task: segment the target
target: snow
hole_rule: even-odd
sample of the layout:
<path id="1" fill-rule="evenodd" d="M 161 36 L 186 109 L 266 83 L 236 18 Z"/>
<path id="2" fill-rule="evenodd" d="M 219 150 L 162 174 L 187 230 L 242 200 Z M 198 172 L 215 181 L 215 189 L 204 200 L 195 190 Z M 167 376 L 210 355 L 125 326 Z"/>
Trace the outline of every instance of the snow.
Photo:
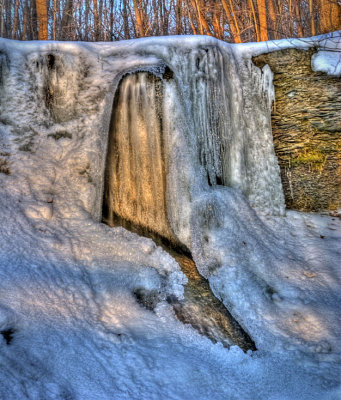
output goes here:
<path id="1" fill-rule="evenodd" d="M 337 51 L 320 51 L 312 56 L 312 67 L 314 71 L 318 71 L 326 73 L 331 76 L 340 77 L 341 75 L 341 53 Z"/>
<path id="2" fill-rule="evenodd" d="M 10 345 L 0 334 L 0 399 L 264 399 L 279 400 L 340 398 L 340 252 L 341 223 L 336 216 L 288 212 L 284 216 L 284 203 L 269 122 L 273 91 L 271 70 L 266 66 L 262 71 L 250 63 L 251 56 L 272 49 L 292 47 L 307 48 L 330 38 L 326 36 L 301 40 L 288 40 L 255 44 L 229 45 L 207 37 L 152 38 L 116 43 L 76 43 L 0 41 L 0 158 L 7 163 L 11 174 L 0 173 L 0 331 L 14 330 Z M 118 84 L 126 72 L 152 70 L 157 74 L 163 73 L 166 64 L 178 79 L 165 85 L 164 115 L 166 146 L 170 159 L 167 187 L 168 214 L 173 231 L 190 249 L 199 270 L 209 281 L 212 289 L 256 342 L 258 351 L 245 354 L 236 346 L 227 349 L 198 334 L 193 328 L 178 321 L 166 300 L 169 295 L 181 298 L 186 279 L 175 260 L 149 239 L 140 237 L 121 228 L 111 228 L 100 222 L 105 158 L 113 97 Z M 158 292 L 159 302 L 153 313 L 138 303 L 133 292 L 140 289 Z M 229 187 L 207 184 L 207 174 L 213 180 L 219 173 Z M 220 109 L 207 111 L 206 97 L 224 105 Z M 208 135 L 213 119 L 220 128 L 213 143 Z M 222 161 L 217 153 L 222 142 L 229 145 Z M 336 52 L 328 52 L 328 68 L 335 64 Z M 51 53 L 54 57 L 55 68 L 48 65 Z M 53 99 L 52 107 L 46 98 L 46 93 Z"/>

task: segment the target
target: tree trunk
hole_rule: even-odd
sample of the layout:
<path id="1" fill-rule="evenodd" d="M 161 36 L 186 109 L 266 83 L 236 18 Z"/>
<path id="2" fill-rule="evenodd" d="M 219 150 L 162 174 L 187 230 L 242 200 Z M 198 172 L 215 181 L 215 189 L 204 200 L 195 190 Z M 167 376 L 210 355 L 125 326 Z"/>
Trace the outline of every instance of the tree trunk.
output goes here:
<path id="1" fill-rule="evenodd" d="M 272 35 L 272 39 L 278 39 L 277 25 L 277 21 L 276 17 L 275 8 L 273 1 L 274 0 L 268 0 L 269 18 L 270 16 Z"/>
<path id="2" fill-rule="evenodd" d="M 197 1 L 198 0 L 191 0 L 193 8 L 194 9 L 196 10 L 196 13 L 198 17 L 199 27 L 200 36 L 204 34 L 202 22 L 200 16 L 200 12 L 199 7 Z"/>
<path id="3" fill-rule="evenodd" d="M 259 33 L 258 22 L 256 16 L 255 10 L 253 2 L 253 0 L 249 0 L 250 7 L 251 9 L 254 22 L 255 29 L 256 35 L 256 40 L 257 42 L 260 41 L 260 37 Z"/>
<path id="4" fill-rule="evenodd" d="M 200 1 L 201 0 L 195 0 L 198 10 L 198 14 L 200 21 L 200 26 L 202 26 L 207 35 L 212 36 L 213 36 L 210 28 L 208 24 L 204 13 L 201 11 L 203 7 Z"/>
<path id="5" fill-rule="evenodd" d="M 130 39 L 129 27 L 128 16 L 127 4 L 127 0 L 123 0 L 123 19 L 124 37 L 126 39 Z"/>
<path id="6" fill-rule="evenodd" d="M 36 0 L 36 7 L 38 23 L 38 39 L 41 40 L 48 40 L 48 26 L 47 11 L 47 7 L 46 0 Z"/>
<path id="7" fill-rule="evenodd" d="M 341 7 L 336 0 L 318 0 L 318 6 L 320 25 L 320 33 L 327 33 L 332 31 L 341 30 Z"/>
<path id="8" fill-rule="evenodd" d="M 4 8 L 2 0 L 0 3 L 0 36 L 3 37 L 4 37 Z"/>
<path id="9" fill-rule="evenodd" d="M 260 41 L 266 41 L 268 40 L 267 23 L 266 11 L 265 0 L 257 0 L 257 4 L 259 21 L 259 25 Z"/>
<path id="10" fill-rule="evenodd" d="M 181 23 L 182 15 L 182 0 L 177 0 L 176 5 L 175 14 L 176 12 L 176 33 L 177 35 L 181 35 L 183 33 L 182 30 L 182 21 Z"/>
<path id="11" fill-rule="evenodd" d="M 98 28 L 99 24 L 98 6 L 97 0 L 93 0 L 93 4 L 94 20 L 94 40 L 98 42 L 99 34 Z"/>
<path id="12" fill-rule="evenodd" d="M 137 37 L 144 37 L 145 33 L 144 28 L 144 22 L 145 24 L 141 0 L 133 0 L 135 14 L 136 20 L 137 33 Z"/>
<path id="13" fill-rule="evenodd" d="M 162 1 L 163 5 L 163 18 L 162 29 L 163 35 L 168 35 L 169 33 L 169 19 L 170 9 L 171 8 L 167 9 L 165 0 Z"/>
<path id="14" fill-rule="evenodd" d="M 27 38 L 29 40 L 34 40 L 38 39 L 37 16 L 36 11 L 36 9 L 35 0 L 28 0 L 29 8 L 29 24 Z"/>
<path id="15" fill-rule="evenodd" d="M 315 28 L 314 13 L 313 0 L 309 0 L 309 10 L 310 14 L 311 28 L 311 32 L 312 36 L 315 36 L 316 33 Z"/>
<path id="16" fill-rule="evenodd" d="M 97 25 L 98 39 L 96 40 L 102 40 L 103 38 L 103 26 L 102 22 L 103 14 L 103 0 L 99 0 L 99 7 L 98 18 Z"/>
<path id="17" fill-rule="evenodd" d="M 57 36 L 57 14 L 59 9 L 57 0 L 54 0 L 53 17 L 53 40 L 56 40 Z"/>
<path id="18" fill-rule="evenodd" d="M 15 39 L 17 38 L 18 23 L 19 15 L 19 0 L 16 0 L 15 4 L 14 17 L 12 32 L 12 38 Z"/>
<path id="19" fill-rule="evenodd" d="M 221 40 L 223 40 L 223 27 L 221 23 L 221 15 L 220 11 L 216 10 L 215 9 L 213 16 L 213 20 L 212 22 L 214 30 L 214 36 Z"/>
<path id="20" fill-rule="evenodd" d="M 88 41 L 89 39 L 89 29 L 90 31 L 89 24 L 89 15 L 90 5 L 89 0 L 85 0 L 85 8 L 84 21 L 85 25 L 84 30 L 84 40 Z"/>
<path id="21" fill-rule="evenodd" d="M 29 8 L 26 0 L 24 6 L 23 24 L 21 38 L 21 40 L 26 40 L 27 38 L 27 31 L 29 20 Z"/>

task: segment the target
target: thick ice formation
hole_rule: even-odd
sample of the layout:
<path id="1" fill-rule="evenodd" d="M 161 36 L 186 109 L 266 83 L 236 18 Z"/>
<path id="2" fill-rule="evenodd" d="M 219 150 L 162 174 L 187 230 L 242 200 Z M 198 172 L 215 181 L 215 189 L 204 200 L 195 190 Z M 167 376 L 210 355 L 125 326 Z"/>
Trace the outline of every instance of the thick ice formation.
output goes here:
<path id="1" fill-rule="evenodd" d="M 112 119 L 109 132 L 108 153 L 106 164 L 104 204 L 106 208 L 102 217 L 112 226 L 114 216 L 156 233 L 171 240 L 174 236 L 170 230 L 167 218 L 166 190 L 167 162 L 167 154 L 165 150 L 162 120 L 163 96 L 163 87 L 161 79 L 150 73 L 140 72 L 126 75 L 119 85 L 114 102 Z"/>
<path id="2" fill-rule="evenodd" d="M 194 154 L 190 164 L 195 164 L 198 157 L 204 171 L 204 181 L 211 185 L 222 184 L 239 188 L 250 199 L 252 204 L 272 212 L 281 213 L 284 207 L 278 168 L 272 144 L 270 121 L 270 110 L 273 94 L 270 71 L 266 69 L 262 72 L 250 63 L 238 57 L 233 47 L 205 38 L 194 43 L 193 39 L 182 38 L 171 41 L 159 38 L 157 43 L 146 40 L 128 45 L 82 45 L 50 43 L 40 47 L 39 53 L 31 52 L 33 44 L 21 45 L 23 53 L 10 50 L 11 71 L 16 71 L 16 62 L 27 67 L 17 75 L 8 77 L 19 92 L 20 82 L 27 82 L 35 96 L 30 112 L 39 105 L 40 109 L 34 123 L 40 122 L 51 128 L 59 123 L 65 125 L 77 121 L 78 130 L 89 130 L 89 124 L 95 113 L 110 112 L 116 85 L 122 76 L 137 69 L 157 70 L 167 65 L 174 73 L 174 83 L 168 90 L 165 106 L 171 111 L 167 103 L 176 98 L 179 117 L 184 125 L 182 134 L 187 143 L 199 157 Z M 31 124 L 24 138 L 20 138 L 23 147 L 34 146 L 36 132 Z M 104 147 L 108 129 L 105 122 L 92 131 L 92 137 L 99 136 Z M 92 68 L 100 69 L 95 82 L 90 80 Z M 107 100 L 104 104 L 99 101 L 108 92 Z M 4 62 L 3 68 L 5 75 L 8 62 Z M 3 47 L 10 46 L 9 42 L 4 42 Z"/>

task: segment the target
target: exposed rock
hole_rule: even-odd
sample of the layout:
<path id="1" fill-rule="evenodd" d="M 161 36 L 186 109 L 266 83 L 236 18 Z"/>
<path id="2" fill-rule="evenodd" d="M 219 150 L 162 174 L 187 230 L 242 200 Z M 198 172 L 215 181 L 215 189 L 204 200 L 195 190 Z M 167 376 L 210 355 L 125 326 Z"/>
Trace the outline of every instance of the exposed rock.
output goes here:
<path id="1" fill-rule="evenodd" d="M 276 98 L 272 113 L 272 126 L 275 150 L 279 161 L 287 208 L 306 211 L 333 210 L 340 208 L 341 180 L 341 80 L 311 69 L 311 57 L 315 50 L 308 51 L 293 49 L 288 49 L 258 56 L 253 59 L 254 63 L 261 68 L 267 63 L 274 74 L 274 85 Z"/>
<path id="2" fill-rule="evenodd" d="M 9 154 L 8 153 L 4 153 L 0 151 L 0 173 L 2 173 L 8 175 L 10 174 L 10 171 L 8 163 L 8 158 Z"/>

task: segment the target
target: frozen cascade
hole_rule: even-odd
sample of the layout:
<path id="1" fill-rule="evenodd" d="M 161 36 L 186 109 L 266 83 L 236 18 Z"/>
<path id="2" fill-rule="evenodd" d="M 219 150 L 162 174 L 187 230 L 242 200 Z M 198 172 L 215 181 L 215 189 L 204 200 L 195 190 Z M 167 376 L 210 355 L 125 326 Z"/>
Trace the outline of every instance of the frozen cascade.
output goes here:
<path id="1" fill-rule="evenodd" d="M 121 177 L 113 186 L 124 184 L 124 190 L 106 189 L 107 204 L 113 204 L 112 212 L 124 219 L 135 223 L 173 241 L 178 240 L 190 247 L 190 226 L 191 200 L 199 190 L 222 185 L 240 189 L 252 205 L 269 213 L 280 214 L 284 212 L 284 199 L 277 160 L 274 152 L 271 131 L 271 105 L 274 97 L 271 71 L 267 65 L 262 70 L 236 56 L 232 47 L 217 45 L 193 48 L 188 55 L 186 51 L 173 49 L 167 55 L 162 54 L 165 62 L 142 68 L 145 72 L 133 73 L 128 71 L 120 84 L 115 97 L 114 115 L 110 129 L 119 122 L 122 134 L 109 139 L 109 155 L 113 168 L 106 167 L 105 181 L 115 179 L 111 172 L 118 167 L 117 176 Z M 135 165 L 139 165 L 137 177 L 130 174 Z M 131 132 L 137 128 L 140 133 L 138 137 L 132 138 Z M 150 163 L 150 154 L 159 155 Z M 104 218 L 110 218 L 108 211 L 104 210 Z M 198 161 L 203 170 L 198 175 Z M 136 200 L 139 195 L 143 202 L 143 206 Z M 192 179 L 192 172 L 197 175 L 197 179 Z M 138 150 L 132 150 L 134 141 Z M 110 153 L 117 154 L 110 158 Z"/>
<path id="2" fill-rule="evenodd" d="M 272 143 L 270 116 L 273 97 L 272 74 L 267 65 L 261 70 L 253 64 L 248 54 L 244 57 L 239 48 L 208 38 L 156 38 L 110 44 L 72 43 L 22 43 L 14 45 L 9 41 L 1 41 L 1 79 L 5 84 L 0 86 L 1 96 L 5 100 L 1 105 L 2 126 L 5 133 L 0 139 L 1 147 L 28 157 L 33 166 L 35 160 L 44 159 L 53 197 L 53 213 L 63 218 L 83 218 L 86 213 L 98 221 L 103 217 L 110 224 L 119 217 L 122 225 L 129 221 L 148 231 L 190 250 L 200 273 L 206 278 L 226 264 L 242 264 L 242 252 L 225 259 L 216 249 L 213 232 L 229 238 L 229 246 L 236 241 L 234 229 L 245 217 L 256 218 L 248 203 L 269 213 L 280 214 L 285 210 L 278 166 Z M 32 183 L 37 198 L 45 201 L 38 181 Z M 112 134 L 118 124 L 122 132 L 118 135 Z M 54 170 L 63 167 L 57 179 Z M 106 201 L 102 210 L 103 189 Z M 20 109 L 18 101 L 27 105 Z M 230 224 L 232 218 L 238 222 Z"/>
<path id="3" fill-rule="evenodd" d="M 117 89 L 113 104 L 113 112 L 110 126 L 103 204 L 103 221 L 112 226 L 123 226 L 140 234 L 151 237 L 165 248 L 178 262 L 188 279 L 183 300 L 179 301 L 175 298 L 169 299 L 179 319 L 185 323 L 189 323 L 201 333 L 206 335 L 214 342 L 220 341 L 225 347 L 236 343 L 244 350 L 255 349 L 254 343 L 217 298 L 213 294 L 206 280 L 199 275 L 187 249 L 177 238 L 173 232 L 168 221 L 166 198 L 166 180 L 168 168 L 168 162 L 167 129 L 168 125 L 164 123 L 163 113 L 168 116 L 169 111 L 164 103 L 164 86 L 168 85 L 168 79 L 162 79 L 149 72 L 138 72 L 124 76 Z M 142 292 L 138 294 L 138 300 L 150 308 L 150 294 Z M 188 254 L 177 253 L 176 249 Z"/>
<path id="4" fill-rule="evenodd" d="M 192 52 L 192 59 L 189 66 L 191 72 L 188 76 L 191 89 L 191 106 L 194 129 L 198 136 L 199 156 L 201 164 L 205 167 L 210 185 L 222 184 L 240 189 L 248 198 L 251 204 L 268 212 L 279 214 L 284 213 L 284 200 L 279 173 L 279 169 L 273 147 L 271 128 L 271 107 L 274 96 L 272 81 L 272 73 L 269 67 L 265 66 L 261 71 L 250 62 L 247 69 L 230 48 L 224 48 L 223 52 L 217 47 L 206 47 Z"/>
<path id="5" fill-rule="evenodd" d="M 222 205 L 209 198 L 194 205 L 193 200 L 223 185 L 239 189 L 253 205 L 269 212 L 280 213 L 284 210 L 284 202 L 276 157 L 273 149 L 270 119 L 270 111 L 273 95 L 271 70 L 265 67 L 262 72 L 252 65 L 239 65 L 232 52 L 223 52 L 216 46 L 193 50 L 189 58 L 181 54 L 172 54 L 168 61 L 171 68 L 165 63 L 130 71 L 122 76 L 116 88 L 109 131 L 108 146 L 104 181 L 103 220 L 111 226 L 120 225 L 184 251 L 193 250 L 201 272 L 206 276 L 219 266 L 220 262 L 207 246 L 206 231 L 218 227 L 224 219 Z M 204 281 L 193 279 L 187 274 L 189 281 L 185 293 L 185 302 L 173 305 L 179 317 L 213 339 L 231 343 L 240 343 L 244 349 L 254 348 L 252 341 L 228 312 L 218 313 L 219 303 L 211 291 L 203 294 Z M 197 310 L 194 314 L 211 316 L 202 326 L 203 317 L 191 320 L 192 308 Z M 183 270 L 186 263 L 179 257 Z M 253 78 L 250 82 L 250 72 Z"/>
<path id="6" fill-rule="evenodd" d="M 104 204 L 107 208 L 103 210 L 103 218 L 111 225 L 114 218 L 133 223 L 143 229 L 147 229 L 171 240 L 174 236 L 168 224 L 166 205 L 166 178 L 167 170 L 162 129 L 162 96 L 163 87 L 161 79 L 148 72 L 142 72 L 127 75 L 122 79 L 115 96 L 109 138 L 107 162 L 106 161 Z"/>

